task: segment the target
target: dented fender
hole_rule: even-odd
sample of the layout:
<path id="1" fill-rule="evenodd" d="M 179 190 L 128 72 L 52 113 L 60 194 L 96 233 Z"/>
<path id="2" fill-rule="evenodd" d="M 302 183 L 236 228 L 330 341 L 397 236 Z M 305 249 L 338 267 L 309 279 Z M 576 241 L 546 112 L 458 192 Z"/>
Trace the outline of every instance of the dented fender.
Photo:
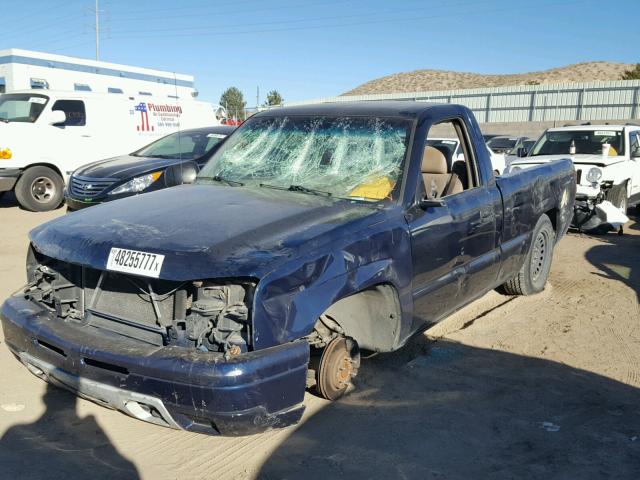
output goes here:
<path id="1" fill-rule="evenodd" d="M 402 216 L 389 213 L 384 221 L 368 226 L 362 231 L 356 232 L 333 243 L 330 249 L 318 250 L 270 273 L 260 280 L 256 292 L 253 311 L 254 333 L 254 344 L 256 348 L 264 348 L 304 337 L 311 332 L 317 320 L 325 311 L 339 300 L 380 284 L 390 284 L 397 293 L 403 320 L 400 335 L 400 342 L 409 335 L 413 308 L 411 290 L 411 280 L 412 274 L 410 237 Z"/>

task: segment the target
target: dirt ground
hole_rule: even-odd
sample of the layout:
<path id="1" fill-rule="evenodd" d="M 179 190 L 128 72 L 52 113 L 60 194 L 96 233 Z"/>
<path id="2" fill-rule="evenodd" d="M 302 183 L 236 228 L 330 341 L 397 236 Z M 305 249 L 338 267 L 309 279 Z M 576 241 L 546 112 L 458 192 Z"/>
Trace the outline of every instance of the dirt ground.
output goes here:
<path id="1" fill-rule="evenodd" d="M 591 237 L 572 233 L 557 248 L 548 289 L 538 296 L 526 298 L 506 297 L 494 292 L 415 339 L 401 351 L 364 360 L 354 393 L 333 404 L 307 394 L 304 420 L 298 427 L 242 438 L 209 437 L 153 426 L 104 408 L 47 385 L 29 373 L 7 350 L 0 334 L 0 478 L 143 478 L 147 479 L 206 478 L 322 479 L 329 478 L 399 478 L 416 479 L 521 478 L 569 479 L 640 478 L 640 217 L 628 224 L 626 236 Z M 62 215 L 62 211 L 39 214 L 20 211 L 10 196 L 0 202 L 0 300 L 23 285 L 28 230 L 47 220 Z"/>

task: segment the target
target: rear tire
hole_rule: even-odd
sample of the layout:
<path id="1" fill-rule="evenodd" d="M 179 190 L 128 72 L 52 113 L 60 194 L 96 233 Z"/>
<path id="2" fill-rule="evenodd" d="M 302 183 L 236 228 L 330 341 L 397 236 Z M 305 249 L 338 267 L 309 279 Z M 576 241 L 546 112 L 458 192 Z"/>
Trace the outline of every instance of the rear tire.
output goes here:
<path id="1" fill-rule="evenodd" d="M 16 184 L 15 189 L 16 198 L 19 204 L 26 210 L 39 212 L 53 210 L 62 204 L 64 183 L 60 175 L 51 168 L 43 166 L 35 166 L 25 170 Z"/>
<path id="2" fill-rule="evenodd" d="M 553 251 L 555 243 L 555 234 L 552 223 L 547 215 L 543 214 L 538 221 L 533 231 L 531 244 L 522 267 L 515 277 L 503 284 L 504 292 L 510 295 L 530 295 L 541 292 L 545 287 L 549 274 L 553 257 Z"/>
<path id="3" fill-rule="evenodd" d="M 316 373 L 316 390 L 319 395 L 328 400 L 335 400 L 339 398 L 349 391 L 352 386 L 352 380 L 357 374 L 360 361 L 360 357 L 357 344 L 353 339 L 342 337 L 336 337 L 324 348 L 320 360 Z"/>

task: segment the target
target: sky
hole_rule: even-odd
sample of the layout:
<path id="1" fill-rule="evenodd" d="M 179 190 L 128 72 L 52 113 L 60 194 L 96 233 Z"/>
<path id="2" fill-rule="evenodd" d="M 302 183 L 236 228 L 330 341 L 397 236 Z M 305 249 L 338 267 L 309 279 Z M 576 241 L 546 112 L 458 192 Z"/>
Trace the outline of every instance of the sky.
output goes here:
<path id="1" fill-rule="evenodd" d="M 595 60 L 632 63 L 640 62 L 638 16 L 640 0 L 488 0 L 395 0 L 179 0 L 100 0 L 99 5 L 100 17 L 100 60 L 193 75 L 202 100 L 217 102 L 226 87 L 236 86 L 244 93 L 248 106 L 255 106 L 258 86 L 262 104 L 268 90 L 277 89 L 286 100 L 294 101 L 339 95 L 367 81 L 394 73 L 428 68 L 490 74 L 527 72 Z M 95 59 L 95 0 L 0 0 L 3 28 L 0 48 L 19 48 Z"/>

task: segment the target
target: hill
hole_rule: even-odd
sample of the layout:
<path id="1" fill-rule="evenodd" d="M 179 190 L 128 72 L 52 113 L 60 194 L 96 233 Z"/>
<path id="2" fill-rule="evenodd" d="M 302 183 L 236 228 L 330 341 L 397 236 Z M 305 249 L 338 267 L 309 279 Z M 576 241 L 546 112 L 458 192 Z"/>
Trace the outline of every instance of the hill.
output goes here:
<path id="1" fill-rule="evenodd" d="M 399 93 L 440 90 L 480 88 L 518 85 L 593 81 L 604 80 L 619 80 L 624 72 L 634 66 L 629 64 L 598 61 L 582 63 L 547 70 L 526 73 L 490 75 L 439 70 L 419 70 L 394 74 L 367 82 L 342 95 L 355 95 L 385 93 Z"/>

